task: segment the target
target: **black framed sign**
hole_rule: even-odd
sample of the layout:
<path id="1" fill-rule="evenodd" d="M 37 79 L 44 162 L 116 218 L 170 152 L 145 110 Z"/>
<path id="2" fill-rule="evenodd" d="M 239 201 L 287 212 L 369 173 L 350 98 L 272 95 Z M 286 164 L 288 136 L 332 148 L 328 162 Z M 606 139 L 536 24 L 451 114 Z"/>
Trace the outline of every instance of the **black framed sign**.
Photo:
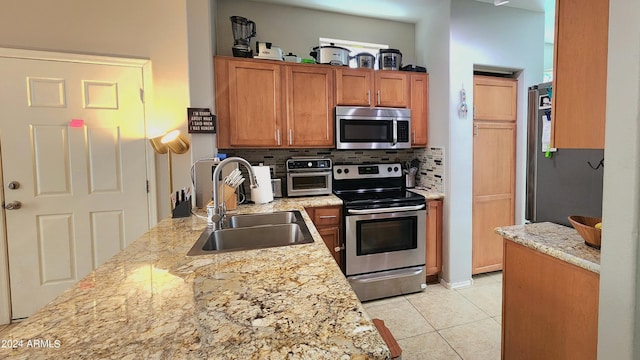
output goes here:
<path id="1" fill-rule="evenodd" d="M 215 134 L 216 132 L 215 121 L 216 123 L 216 116 L 211 113 L 210 109 L 206 108 L 188 108 L 188 133 L 211 133 Z"/>

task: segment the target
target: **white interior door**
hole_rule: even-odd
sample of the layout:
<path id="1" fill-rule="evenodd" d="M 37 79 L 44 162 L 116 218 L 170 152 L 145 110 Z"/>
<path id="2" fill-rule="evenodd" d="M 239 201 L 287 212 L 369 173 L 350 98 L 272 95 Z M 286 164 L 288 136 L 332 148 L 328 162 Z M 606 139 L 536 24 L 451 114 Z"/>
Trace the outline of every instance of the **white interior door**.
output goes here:
<path id="1" fill-rule="evenodd" d="M 141 68 L 120 66 L 24 59 L 0 58 L 0 146 L 3 178 L 12 311 L 12 319 L 27 317 L 146 231 L 149 227 L 146 182 L 146 145 L 143 103 L 139 97 L 143 82 Z"/>

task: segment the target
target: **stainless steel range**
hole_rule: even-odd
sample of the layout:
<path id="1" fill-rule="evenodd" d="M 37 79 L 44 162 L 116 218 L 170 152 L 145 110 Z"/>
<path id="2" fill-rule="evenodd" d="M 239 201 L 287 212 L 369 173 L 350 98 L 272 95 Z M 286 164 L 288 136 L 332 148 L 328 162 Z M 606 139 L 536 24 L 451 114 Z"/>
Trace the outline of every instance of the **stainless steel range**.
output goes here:
<path id="1" fill-rule="evenodd" d="M 400 162 L 389 164 L 333 165 L 333 192 L 343 200 L 343 206 L 345 234 L 345 274 L 352 287 L 361 301 L 370 300 L 420 291 L 426 287 L 425 259 L 426 239 L 426 202 L 424 197 L 406 190 Z"/>

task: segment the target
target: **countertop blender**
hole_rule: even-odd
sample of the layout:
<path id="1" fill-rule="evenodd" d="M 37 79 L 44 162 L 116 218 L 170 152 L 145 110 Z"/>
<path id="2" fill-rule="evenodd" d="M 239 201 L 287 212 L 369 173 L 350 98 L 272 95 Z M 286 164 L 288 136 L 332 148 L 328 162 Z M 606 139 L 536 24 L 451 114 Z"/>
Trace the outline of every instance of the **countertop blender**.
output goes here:
<path id="1" fill-rule="evenodd" d="M 239 16 L 231 16 L 230 19 L 232 23 L 232 29 L 234 40 L 234 44 L 232 49 L 234 57 L 246 57 L 250 58 L 253 54 L 250 45 L 250 39 L 256 35 L 256 27 L 255 22 Z"/>

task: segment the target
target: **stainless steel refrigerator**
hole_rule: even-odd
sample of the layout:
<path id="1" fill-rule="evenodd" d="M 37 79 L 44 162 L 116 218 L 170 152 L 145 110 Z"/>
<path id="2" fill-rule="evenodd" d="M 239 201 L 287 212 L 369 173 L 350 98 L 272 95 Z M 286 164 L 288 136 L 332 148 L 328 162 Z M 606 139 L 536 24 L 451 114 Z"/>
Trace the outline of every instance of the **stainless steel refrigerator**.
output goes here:
<path id="1" fill-rule="evenodd" d="M 533 222 L 543 222 L 547 221 L 570 226 L 567 218 L 571 215 L 601 217 L 602 211 L 602 194 L 604 162 L 604 151 L 600 149 L 559 149 L 555 152 L 549 152 L 543 151 L 543 135 L 545 121 L 549 130 L 550 102 L 552 98 L 551 83 L 543 83 L 529 88 L 528 107 L 527 175 L 526 190 L 526 220 Z"/>

